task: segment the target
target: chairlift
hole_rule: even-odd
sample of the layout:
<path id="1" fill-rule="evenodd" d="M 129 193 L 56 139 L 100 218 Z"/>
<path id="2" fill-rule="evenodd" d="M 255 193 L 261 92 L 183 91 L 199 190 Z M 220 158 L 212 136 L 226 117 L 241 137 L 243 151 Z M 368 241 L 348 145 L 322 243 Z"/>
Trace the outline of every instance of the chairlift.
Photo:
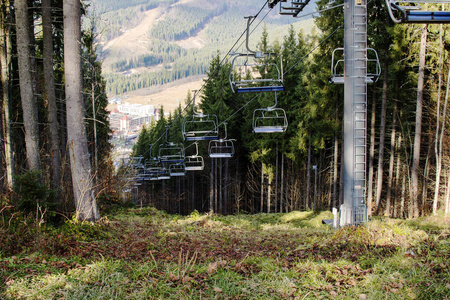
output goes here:
<path id="1" fill-rule="evenodd" d="M 183 163 L 175 163 L 177 164 L 173 164 L 169 165 L 169 173 L 171 177 L 174 177 L 185 176 L 186 174 L 185 164 Z"/>
<path id="2" fill-rule="evenodd" d="M 303 9 L 310 1 L 310 0 L 299 1 L 297 0 L 291 0 L 289 5 L 287 6 L 280 5 L 279 15 L 292 15 L 293 17 L 297 17 L 298 15 Z M 279 2 L 283 2 L 285 3 L 289 1 L 285 0 L 282 0 Z"/>
<path id="3" fill-rule="evenodd" d="M 122 178 L 126 180 L 131 182 L 135 182 L 140 180 L 143 178 L 144 168 L 144 167 L 142 163 L 142 157 L 129 157 L 127 158 L 123 158 L 122 161 L 122 168 L 121 168 L 123 172 L 121 175 Z"/>
<path id="4" fill-rule="evenodd" d="M 195 106 L 195 100 L 196 94 L 195 92 L 193 99 L 192 109 L 194 114 L 185 116 L 183 121 L 182 128 L 182 133 L 184 140 L 189 141 L 210 140 L 218 138 L 218 130 L 217 126 L 218 122 L 217 116 L 214 114 L 204 114 L 196 111 Z"/>
<path id="5" fill-rule="evenodd" d="M 449 0 L 409 0 L 407 1 L 403 0 L 386 0 L 386 2 L 389 14 L 393 22 L 398 23 L 450 23 L 450 11 L 428 11 L 423 9 L 421 5 L 426 4 L 449 4 L 450 2 Z"/>
<path id="6" fill-rule="evenodd" d="M 331 75 L 329 79 L 329 83 L 340 84 L 344 84 L 345 78 L 344 64 L 344 60 L 343 56 L 344 48 L 336 48 L 332 53 L 331 71 Z M 365 82 L 369 84 L 374 83 L 378 80 L 381 73 L 381 67 L 378 55 L 375 49 L 371 48 L 366 49 L 367 54 L 365 59 L 366 61 L 366 71 Z M 341 58 L 338 59 L 336 54 L 338 51 L 342 53 Z"/>
<path id="7" fill-rule="evenodd" d="M 170 169 L 165 167 L 164 166 L 161 170 L 161 171 L 158 175 L 158 179 L 161 180 L 167 180 L 171 178 L 170 173 Z"/>
<path id="8" fill-rule="evenodd" d="M 130 157 L 123 159 L 124 163 L 125 164 L 126 164 L 128 168 L 138 169 L 142 169 L 144 168 L 143 161 L 143 157 L 141 156 L 137 156 L 139 157 Z"/>
<path id="9" fill-rule="evenodd" d="M 196 141 L 195 145 L 196 149 L 196 153 L 194 155 L 186 156 L 185 159 L 185 170 L 188 171 L 202 171 L 204 168 L 204 162 L 203 157 L 198 154 L 198 145 Z"/>
<path id="10" fill-rule="evenodd" d="M 210 141 L 208 149 L 210 159 L 211 158 L 230 158 L 234 156 L 235 152 L 234 144 L 234 140 L 232 139 L 228 139 L 227 136 L 226 123 L 224 123 L 225 131 L 225 137 L 220 139 Z"/>
<path id="11" fill-rule="evenodd" d="M 284 91 L 283 80 L 283 69 L 281 56 L 276 53 L 267 53 L 259 51 L 254 51 L 249 48 L 249 36 L 251 20 L 255 18 L 254 16 L 247 17 L 246 45 L 247 53 L 235 53 L 231 65 L 231 69 L 229 77 L 231 88 L 234 93 L 262 92 L 273 91 Z M 280 69 L 277 63 L 270 63 L 269 60 L 273 57 L 279 59 Z"/>
<path id="12" fill-rule="evenodd" d="M 276 108 L 277 102 L 277 93 L 275 93 L 275 101 L 274 105 L 266 108 L 262 108 L 256 109 L 253 113 L 253 133 L 281 133 L 286 131 L 288 124 L 286 113 L 283 108 Z"/>
<path id="13" fill-rule="evenodd" d="M 159 175 L 163 173 L 162 167 L 160 163 L 157 159 L 153 158 L 149 158 L 151 159 L 145 163 L 145 173 L 144 180 L 148 180 L 152 181 L 159 180 Z"/>
<path id="14" fill-rule="evenodd" d="M 160 145 L 159 150 L 159 161 L 164 164 L 179 163 L 185 162 L 184 161 L 185 157 L 184 152 L 184 147 L 182 144 L 178 143 L 168 142 L 167 139 L 167 135 L 168 127 L 166 127 L 166 141 L 165 143 Z"/>

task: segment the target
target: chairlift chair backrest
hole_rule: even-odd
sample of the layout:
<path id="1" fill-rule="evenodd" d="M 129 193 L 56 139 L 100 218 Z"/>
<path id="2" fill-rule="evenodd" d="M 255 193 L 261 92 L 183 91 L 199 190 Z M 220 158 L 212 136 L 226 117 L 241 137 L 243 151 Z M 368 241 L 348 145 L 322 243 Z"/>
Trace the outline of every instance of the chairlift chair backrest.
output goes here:
<path id="1" fill-rule="evenodd" d="M 224 125 L 225 131 L 224 129 L 225 134 L 224 138 L 219 139 L 210 141 L 209 144 L 208 149 L 209 157 L 212 158 L 230 158 L 234 156 L 235 152 L 234 141 L 233 139 L 229 139 L 227 138 L 227 134 L 226 123 L 224 123 Z"/>
<path id="2" fill-rule="evenodd" d="M 184 162 L 185 157 L 184 152 L 184 146 L 181 144 L 174 143 L 168 142 L 170 143 L 161 144 L 159 150 L 159 159 L 161 163 L 180 163 Z"/>
<path id="3" fill-rule="evenodd" d="M 277 93 L 275 93 L 275 101 L 274 105 L 270 107 L 264 108 L 255 109 L 253 115 L 253 132 L 258 133 L 281 133 L 286 131 L 288 124 L 286 113 L 283 108 L 276 108 L 277 102 Z"/>
<path id="4" fill-rule="evenodd" d="M 400 0 L 386 0 L 386 2 L 389 14 L 393 22 L 398 23 L 443 23 L 450 23 L 450 11 L 432 11 L 424 10 L 420 4 L 449 4 L 450 2 L 449 0 L 414 0 L 408 1 Z"/>
<path id="5" fill-rule="evenodd" d="M 163 173 L 161 164 L 157 159 L 151 158 L 149 159 L 151 160 L 146 161 L 145 166 L 145 174 L 144 179 L 147 180 L 153 181 L 155 180 L 159 180 L 158 176 L 162 173 Z"/>
<path id="6" fill-rule="evenodd" d="M 178 163 L 174 164 L 170 164 L 169 167 L 169 172 L 171 177 L 174 177 L 185 176 L 186 174 L 185 164 L 183 163 Z"/>
<path id="7" fill-rule="evenodd" d="M 169 163 L 180 163 L 184 162 L 185 157 L 184 150 L 184 145 L 180 143 L 178 143 L 168 142 L 167 137 L 169 126 L 167 126 L 166 129 L 165 134 L 165 138 L 166 142 L 165 143 L 160 145 L 158 154 L 158 158 L 160 162 L 164 164 Z"/>
<path id="8" fill-rule="evenodd" d="M 167 180 L 171 179 L 170 173 L 169 169 L 165 169 L 164 168 L 163 173 L 159 174 L 158 177 L 159 180 Z"/>
<path id="9" fill-rule="evenodd" d="M 235 53 L 231 65 L 231 70 L 229 75 L 229 79 L 232 91 L 236 93 L 260 92 L 273 91 L 284 91 L 283 80 L 283 76 L 282 57 L 275 53 L 267 53 L 259 51 L 254 51 L 249 48 L 249 41 L 250 23 L 255 17 L 251 16 L 247 18 L 246 44 L 247 52 L 245 53 Z M 279 68 L 278 63 L 268 62 L 272 57 L 277 59 L 280 66 Z"/>
<path id="10" fill-rule="evenodd" d="M 297 17 L 298 15 L 310 1 L 310 0 L 299 1 L 297 0 L 291 0 L 289 5 L 280 5 L 279 15 L 292 15 L 293 17 Z M 287 2 L 286 0 L 282 1 L 279 2 Z"/>
<path id="11" fill-rule="evenodd" d="M 183 139 L 187 141 L 191 141 L 210 140 L 218 138 L 218 120 L 216 115 L 212 114 L 204 114 L 196 111 L 195 100 L 198 91 L 194 91 L 195 93 L 192 101 L 192 105 L 193 115 L 186 115 L 183 120 L 182 131 Z"/>
<path id="12" fill-rule="evenodd" d="M 378 79 L 381 73 L 381 67 L 378 55 L 375 49 L 371 48 L 366 48 L 366 75 L 365 82 L 370 84 L 375 83 Z M 337 53 L 338 52 L 344 52 L 344 48 L 337 48 L 332 51 L 331 74 L 329 81 L 330 83 L 339 84 L 344 84 L 345 78 L 344 61 L 343 54 L 339 55 L 339 59 Z"/>
<path id="13" fill-rule="evenodd" d="M 216 140 L 210 141 L 209 146 L 209 157 L 212 158 L 230 158 L 234 156 L 235 152 L 234 144 L 233 140 L 227 139 L 220 139 Z"/>
<path id="14" fill-rule="evenodd" d="M 185 170 L 188 171 L 202 171 L 204 168 L 204 162 L 203 157 L 199 155 L 198 148 L 198 144 L 199 143 L 195 142 L 195 147 L 196 151 L 195 154 L 191 155 L 185 157 Z"/>

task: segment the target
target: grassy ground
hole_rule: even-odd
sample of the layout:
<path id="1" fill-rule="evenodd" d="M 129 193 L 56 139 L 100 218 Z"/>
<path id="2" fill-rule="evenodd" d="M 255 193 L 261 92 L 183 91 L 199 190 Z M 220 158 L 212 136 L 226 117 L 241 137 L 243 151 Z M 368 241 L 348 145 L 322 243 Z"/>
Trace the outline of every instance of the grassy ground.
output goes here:
<path id="1" fill-rule="evenodd" d="M 193 214 L 185 217 L 170 215 L 152 208 L 124 210 L 104 217 L 98 224 L 78 224 L 70 221 L 58 228 L 27 229 L 24 225 L 14 228 L 0 227 L 0 241 L 3 245 L 0 251 L 0 299 L 450 299 L 450 222 L 442 216 L 417 220 L 377 219 L 362 227 L 351 227 L 335 230 L 321 224 L 321 220 L 332 217 L 331 213 L 297 212 L 282 214 L 269 214 L 225 216 Z"/>

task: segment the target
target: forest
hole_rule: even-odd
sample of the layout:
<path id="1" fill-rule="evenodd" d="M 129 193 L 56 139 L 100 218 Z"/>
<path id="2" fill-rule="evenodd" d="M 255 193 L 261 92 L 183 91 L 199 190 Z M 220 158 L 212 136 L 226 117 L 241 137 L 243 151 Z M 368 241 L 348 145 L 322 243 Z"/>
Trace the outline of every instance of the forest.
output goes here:
<path id="1" fill-rule="evenodd" d="M 343 86 L 329 83 L 333 50 L 343 46 L 342 9 L 326 9 L 314 20 L 320 32 L 309 35 L 290 27 L 287 35 L 270 41 L 268 26 L 257 22 L 262 34 L 250 34 L 259 52 L 272 54 L 258 57 L 255 66 L 248 68 L 247 55 L 225 55 L 216 50 L 204 66 L 200 59 L 195 71 L 208 74 L 200 91 L 187 91 L 185 103 L 167 117 L 162 107 L 159 119 L 144 127 L 130 157 L 117 171 L 113 165 L 107 110 L 106 80 L 97 53 L 95 18 L 87 18 L 87 3 L 77 0 L 2 0 L 0 9 L 0 49 L 2 108 L 1 120 L 0 269 L 0 299 L 402 299 L 446 299 L 450 298 L 449 227 L 450 168 L 447 111 L 450 81 L 448 24 L 392 24 L 382 1 L 368 2 L 368 46 L 377 50 L 383 71 L 376 82 L 368 85 L 366 201 L 371 220 L 362 226 L 333 228 L 322 221 L 334 217 L 330 211 L 342 205 L 343 107 Z M 319 10 L 342 3 L 319 0 Z M 270 118 L 255 118 L 258 112 L 277 113 Z M 260 14 L 254 15 L 261 20 L 268 9 L 265 1 Z M 146 173 L 161 162 L 169 167 Z M 236 68 L 234 58 L 243 58 L 245 63 Z M 272 82 L 268 92 L 259 83 Z M 233 92 L 250 88 L 256 93 Z M 160 84 L 162 79 L 155 76 L 153 84 Z M 200 125 L 194 130 L 187 128 L 188 124 Z M 267 128 L 279 132 L 262 133 Z"/>
<path id="2" fill-rule="evenodd" d="M 307 36 L 291 27 L 288 35 L 269 44 L 266 26 L 258 39 L 258 51 L 280 53 L 284 70 L 284 91 L 277 93 L 277 107 L 284 108 L 289 125 L 284 133 L 259 134 L 252 132 L 252 115 L 259 109 L 271 106 L 275 100 L 274 93 L 233 93 L 229 80 L 232 58 L 217 54 L 210 63 L 205 81 L 197 97 L 197 107 L 203 114 L 218 116 L 220 138 L 233 139 L 235 154 L 232 158 L 209 158 L 210 143 L 202 141 L 195 143 L 184 141 L 182 135 L 183 120 L 192 115 L 192 92 L 187 95 L 186 104 L 167 119 L 163 118 L 143 130 L 135 147 L 133 156 L 149 161 L 159 156 L 158 149 L 168 142 L 183 143 L 187 156 L 192 155 L 196 148 L 205 161 L 205 168 L 199 172 L 187 172 L 186 176 L 160 182 L 145 181 L 136 188 L 135 201 L 154 205 L 169 212 L 186 214 L 194 210 L 205 211 L 212 210 L 224 214 L 246 212 L 289 212 L 295 210 L 329 210 L 342 204 L 342 166 L 343 86 L 329 83 L 332 51 L 343 46 L 342 11 L 334 9 L 323 12 L 315 21 L 321 33 Z M 401 218 L 412 218 L 449 210 L 450 175 L 448 166 L 447 109 L 449 68 L 448 64 L 449 38 L 445 25 L 393 24 L 382 4 L 372 0 L 368 5 L 368 47 L 376 49 L 382 70 L 378 82 L 368 85 L 367 100 L 368 113 L 367 128 L 367 181 L 366 196 L 370 214 Z M 418 86 L 420 64 L 424 70 L 424 86 Z M 319 8 L 327 8 L 328 1 L 319 1 Z M 274 57 L 272 63 L 282 65 Z M 419 140 L 419 152 L 415 146 Z M 421 54 L 425 60 L 420 62 Z"/>

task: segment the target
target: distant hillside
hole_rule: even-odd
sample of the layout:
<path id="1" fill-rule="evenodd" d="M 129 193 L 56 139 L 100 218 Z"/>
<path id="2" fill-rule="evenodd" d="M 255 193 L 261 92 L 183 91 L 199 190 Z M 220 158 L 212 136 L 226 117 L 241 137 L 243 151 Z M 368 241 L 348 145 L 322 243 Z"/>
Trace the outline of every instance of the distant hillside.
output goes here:
<path id="1" fill-rule="evenodd" d="M 107 81 L 108 91 L 112 96 L 164 84 L 195 75 L 206 74 L 211 59 L 218 51 L 223 55 L 227 52 L 246 28 L 245 16 L 256 14 L 265 2 L 264 0 L 231 1 L 203 0 L 129 0 L 125 1 L 105 0 L 92 0 L 91 10 L 100 17 L 98 22 L 99 42 L 99 54 L 103 61 L 104 75 Z M 254 48 L 260 39 L 263 26 L 267 27 L 270 40 L 282 39 L 291 23 L 298 30 L 302 29 L 308 34 L 314 25 L 311 18 L 294 19 L 288 16 L 278 16 L 276 8 L 268 14 L 269 10 L 266 6 L 255 23 L 255 26 L 267 14 L 262 24 L 257 27 L 251 36 L 251 43 Z M 315 11 L 315 4 L 311 3 L 306 8 L 304 13 Z"/>

